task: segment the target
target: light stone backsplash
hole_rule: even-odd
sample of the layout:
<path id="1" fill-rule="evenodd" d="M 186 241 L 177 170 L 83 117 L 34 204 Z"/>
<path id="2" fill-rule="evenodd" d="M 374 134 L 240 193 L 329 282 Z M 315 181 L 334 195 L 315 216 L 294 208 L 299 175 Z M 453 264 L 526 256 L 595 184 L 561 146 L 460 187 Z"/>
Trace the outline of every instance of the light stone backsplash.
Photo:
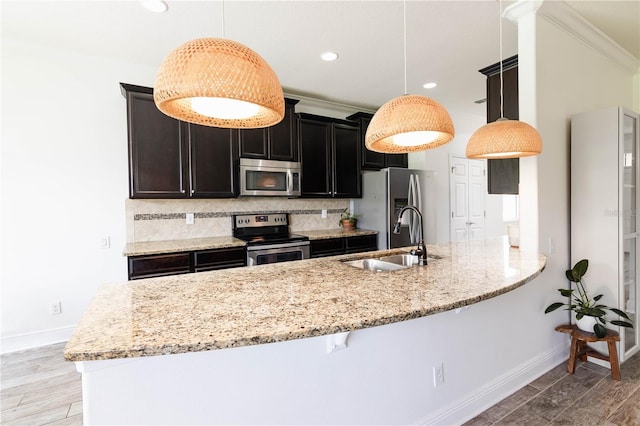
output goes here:
<path id="1" fill-rule="evenodd" d="M 127 242 L 163 241 L 181 239 L 232 236 L 232 215 L 239 213 L 261 213 L 284 212 L 289 213 L 291 232 L 332 229 L 337 229 L 341 212 L 349 207 L 349 199 L 287 199 L 272 197 L 246 197 L 248 198 L 225 199 L 169 200 L 129 199 L 125 200 Z M 186 224 L 186 213 L 194 213 L 194 224 Z M 328 210 L 327 218 L 321 218 L 322 209 Z"/>

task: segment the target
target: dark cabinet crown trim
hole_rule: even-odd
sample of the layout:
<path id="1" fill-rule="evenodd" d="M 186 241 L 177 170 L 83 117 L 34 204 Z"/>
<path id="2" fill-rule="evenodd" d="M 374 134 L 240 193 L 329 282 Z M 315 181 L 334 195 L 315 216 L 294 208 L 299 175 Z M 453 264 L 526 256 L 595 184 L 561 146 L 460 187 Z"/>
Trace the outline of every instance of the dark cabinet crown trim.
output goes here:
<path id="1" fill-rule="evenodd" d="M 372 151 L 366 148 L 365 143 L 366 132 L 370 122 L 374 114 L 362 112 L 357 112 L 347 117 L 347 120 L 351 120 L 356 122 L 359 124 L 361 131 L 361 166 L 363 170 L 379 170 L 386 167 L 393 167 L 408 168 L 408 154 L 388 154 Z"/>

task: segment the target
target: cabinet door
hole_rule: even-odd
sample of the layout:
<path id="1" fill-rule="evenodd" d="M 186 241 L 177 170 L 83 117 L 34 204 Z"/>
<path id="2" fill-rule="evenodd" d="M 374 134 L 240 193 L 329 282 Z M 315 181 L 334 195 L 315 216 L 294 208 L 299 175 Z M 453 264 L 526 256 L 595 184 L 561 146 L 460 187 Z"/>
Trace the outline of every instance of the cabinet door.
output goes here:
<path id="1" fill-rule="evenodd" d="M 346 246 L 345 251 L 347 254 L 352 253 L 364 252 L 369 251 L 373 251 L 377 250 L 377 235 L 374 234 L 370 235 L 366 235 L 351 237 L 346 238 Z"/>
<path id="2" fill-rule="evenodd" d="M 176 253 L 153 255 L 133 256 L 128 258 L 128 272 L 129 280 L 189 273 L 191 269 L 191 255 L 188 251 L 184 253 Z"/>
<path id="3" fill-rule="evenodd" d="M 331 180 L 331 123 L 301 118 L 299 121 L 299 137 L 301 153 L 302 171 L 302 177 L 301 192 L 303 197 L 329 197 L 332 195 Z"/>
<path id="4" fill-rule="evenodd" d="M 391 167 L 408 168 L 408 154 L 385 154 L 385 167 Z"/>
<path id="5" fill-rule="evenodd" d="M 285 116 L 281 122 L 268 128 L 269 152 L 269 158 L 273 160 L 292 161 L 299 162 L 297 131 L 297 122 L 294 109 L 297 101 L 285 99 Z"/>
<path id="6" fill-rule="evenodd" d="M 246 266 L 246 262 L 247 256 L 245 247 L 236 247 L 232 248 L 228 248 L 207 250 L 195 251 L 193 263 L 194 263 L 193 271 L 197 272 Z"/>
<path id="7" fill-rule="evenodd" d="M 247 158 L 268 159 L 269 155 L 268 146 L 268 137 L 267 135 L 268 131 L 265 127 L 260 129 L 245 129 L 239 130 L 240 154 L 241 157 Z"/>
<path id="8" fill-rule="evenodd" d="M 199 198 L 228 198 L 237 196 L 237 179 L 235 171 L 235 165 L 238 159 L 237 136 L 237 130 L 203 126 L 194 124 L 188 125 L 191 168 L 191 196 Z"/>
<path id="9" fill-rule="evenodd" d="M 333 171 L 333 180 L 334 196 L 344 198 L 362 198 L 362 184 L 361 180 L 360 129 L 354 126 L 336 123 L 333 126 L 333 162 L 334 166 Z"/>
<path id="10" fill-rule="evenodd" d="M 325 257 L 328 256 L 340 255 L 345 253 L 345 238 L 332 238 L 328 239 L 310 240 L 310 254 L 311 258 Z"/>
<path id="11" fill-rule="evenodd" d="M 362 143 L 361 147 L 362 151 L 362 169 L 379 170 L 385 167 L 385 154 L 373 151 L 366 148 L 365 143 L 365 135 L 371 120 L 370 118 L 363 118 L 360 120 L 361 128 L 361 133 Z"/>
<path id="12" fill-rule="evenodd" d="M 183 134 L 186 127 L 179 121 L 167 116 L 157 109 L 153 100 L 152 92 L 146 93 L 126 91 L 128 121 L 130 198 L 183 198 L 188 197 L 187 188 L 187 147 Z"/>
<path id="13" fill-rule="evenodd" d="M 519 188 L 519 158 L 511 159 L 489 159 L 487 162 L 488 184 L 488 194 L 518 194 Z M 503 104 L 505 118 L 517 120 L 519 118 L 518 73 L 517 62 L 516 66 L 503 71 Z M 487 76 L 487 123 L 496 121 L 501 115 L 501 92 L 500 74 L 499 73 Z"/>

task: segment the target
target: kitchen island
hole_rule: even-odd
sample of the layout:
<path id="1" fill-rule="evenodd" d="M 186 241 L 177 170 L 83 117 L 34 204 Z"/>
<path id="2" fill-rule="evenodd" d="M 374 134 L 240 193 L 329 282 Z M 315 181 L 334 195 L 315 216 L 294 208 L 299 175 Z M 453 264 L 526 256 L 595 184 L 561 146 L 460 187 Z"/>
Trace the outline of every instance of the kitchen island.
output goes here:
<path id="1" fill-rule="evenodd" d="M 459 309 L 504 294 L 529 282 L 542 272 L 547 261 L 543 255 L 522 253 L 502 239 L 428 246 L 429 255 L 438 257 L 425 267 L 416 266 L 391 272 L 368 272 L 343 262 L 406 252 L 407 248 L 150 279 L 101 286 L 65 349 L 66 360 L 75 361 L 83 376 L 84 421 L 89 424 L 177 423 L 394 423 L 411 421 L 425 414 L 402 396 L 412 388 L 409 372 L 419 370 L 420 354 L 433 343 L 429 331 L 429 315 Z M 388 369 L 400 369 L 389 376 Z M 410 404 L 400 411 L 398 405 Z"/>

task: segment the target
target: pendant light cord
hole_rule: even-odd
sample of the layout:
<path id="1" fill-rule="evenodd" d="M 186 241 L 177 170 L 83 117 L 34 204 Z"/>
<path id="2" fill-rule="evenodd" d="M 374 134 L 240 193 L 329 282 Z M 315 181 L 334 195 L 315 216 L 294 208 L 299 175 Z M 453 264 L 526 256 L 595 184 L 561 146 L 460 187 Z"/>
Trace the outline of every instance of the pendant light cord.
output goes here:
<path id="1" fill-rule="evenodd" d="M 406 21 L 406 0 L 404 0 L 403 3 L 403 44 L 404 48 L 403 52 L 404 58 L 404 95 L 408 94 L 407 87 L 407 33 L 406 26 L 407 28 Z"/>
<path id="2" fill-rule="evenodd" d="M 222 24 L 222 36 L 221 38 L 225 39 L 225 15 L 224 4 L 224 0 L 222 0 L 221 2 L 221 6 L 222 20 L 221 18 Z"/>
<path id="3" fill-rule="evenodd" d="M 504 97 L 503 92 L 504 88 L 503 77 L 503 38 L 502 31 L 503 33 L 502 22 L 502 0 L 499 0 L 499 7 L 500 8 L 499 15 L 499 35 L 500 39 L 499 41 L 500 55 L 499 59 L 500 63 L 500 118 L 504 118 Z"/>

